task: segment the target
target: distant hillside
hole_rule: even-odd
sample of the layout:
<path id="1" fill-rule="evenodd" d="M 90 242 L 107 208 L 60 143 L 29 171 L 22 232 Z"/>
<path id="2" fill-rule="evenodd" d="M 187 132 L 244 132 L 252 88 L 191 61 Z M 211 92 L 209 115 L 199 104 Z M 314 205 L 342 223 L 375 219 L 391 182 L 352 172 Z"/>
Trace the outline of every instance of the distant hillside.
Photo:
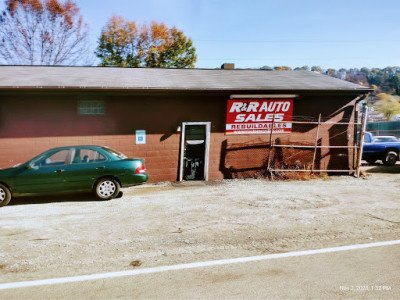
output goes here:
<path id="1" fill-rule="evenodd" d="M 362 85 L 374 88 L 374 94 L 385 93 L 395 95 L 400 95 L 400 67 L 387 67 L 383 69 L 377 68 L 371 68 L 371 69 L 364 67 L 360 69 L 354 68 L 346 69 L 342 68 L 338 70 L 334 69 L 328 69 L 324 70 L 317 66 L 310 67 L 304 66 L 293 69 L 296 70 L 309 70 L 317 72 L 344 80 L 345 80 Z M 272 70 L 293 70 L 289 67 L 285 66 L 277 66 L 273 68 L 266 66 L 259 69 Z"/>

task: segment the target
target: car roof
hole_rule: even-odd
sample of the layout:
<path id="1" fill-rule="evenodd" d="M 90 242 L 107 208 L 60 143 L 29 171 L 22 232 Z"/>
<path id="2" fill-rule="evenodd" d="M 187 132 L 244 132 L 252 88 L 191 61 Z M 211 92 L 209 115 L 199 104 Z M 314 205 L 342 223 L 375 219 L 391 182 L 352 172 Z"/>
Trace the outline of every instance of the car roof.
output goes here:
<path id="1" fill-rule="evenodd" d="M 55 150 L 66 150 L 72 148 L 81 149 L 81 148 L 98 149 L 109 148 L 105 146 L 95 145 L 72 145 L 70 146 L 66 146 L 51 148 L 46 151 Z"/>

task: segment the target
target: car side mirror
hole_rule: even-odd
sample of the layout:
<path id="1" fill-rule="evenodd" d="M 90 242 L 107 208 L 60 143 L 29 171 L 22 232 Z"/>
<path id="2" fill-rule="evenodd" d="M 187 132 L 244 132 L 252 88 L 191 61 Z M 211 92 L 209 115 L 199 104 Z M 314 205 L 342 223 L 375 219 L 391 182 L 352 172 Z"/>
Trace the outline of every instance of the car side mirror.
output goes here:
<path id="1" fill-rule="evenodd" d="M 32 163 L 29 164 L 28 163 L 25 167 L 25 169 L 30 170 L 36 170 L 40 168 Z"/>

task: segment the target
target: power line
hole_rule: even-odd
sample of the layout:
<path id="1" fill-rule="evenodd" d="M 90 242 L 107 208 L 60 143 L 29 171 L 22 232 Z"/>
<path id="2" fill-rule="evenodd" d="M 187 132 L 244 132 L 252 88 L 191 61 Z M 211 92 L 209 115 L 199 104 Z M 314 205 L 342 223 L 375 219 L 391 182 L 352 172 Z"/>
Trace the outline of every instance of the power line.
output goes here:
<path id="1" fill-rule="evenodd" d="M 199 42 L 222 43 L 313 43 L 317 44 L 326 43 L 388 43 L 386 42 L 393 43 L 400 43 L 400 40 L 384 39 L 373 39 L 353 40 L 355 39 L 349 40 L 239 40 L 231 39 L 233 40 L 201 39 L 197 39 L 192 37 L 192 40 Z"/>

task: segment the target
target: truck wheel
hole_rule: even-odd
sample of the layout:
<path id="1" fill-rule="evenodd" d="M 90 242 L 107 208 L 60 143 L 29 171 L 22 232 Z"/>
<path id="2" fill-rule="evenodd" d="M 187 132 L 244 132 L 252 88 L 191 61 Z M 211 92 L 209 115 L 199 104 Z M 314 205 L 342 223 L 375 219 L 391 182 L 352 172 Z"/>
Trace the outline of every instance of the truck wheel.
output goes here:
<path id="1" fill-rule="evenodd" d="M 388 151 L 385 155 L 383 161 L 384 164 L 387 165 L 394 165 L 396 162 L 398 158 L 398 154 L 394 151 Z"/>
<path id="2" fill-rule="evenodd" d="M 11 198 L 11 194 L 10 190 L 5 186 L 6 185 L 0 184 L 0 207 L 7 205 L 10 202 Z"/>

